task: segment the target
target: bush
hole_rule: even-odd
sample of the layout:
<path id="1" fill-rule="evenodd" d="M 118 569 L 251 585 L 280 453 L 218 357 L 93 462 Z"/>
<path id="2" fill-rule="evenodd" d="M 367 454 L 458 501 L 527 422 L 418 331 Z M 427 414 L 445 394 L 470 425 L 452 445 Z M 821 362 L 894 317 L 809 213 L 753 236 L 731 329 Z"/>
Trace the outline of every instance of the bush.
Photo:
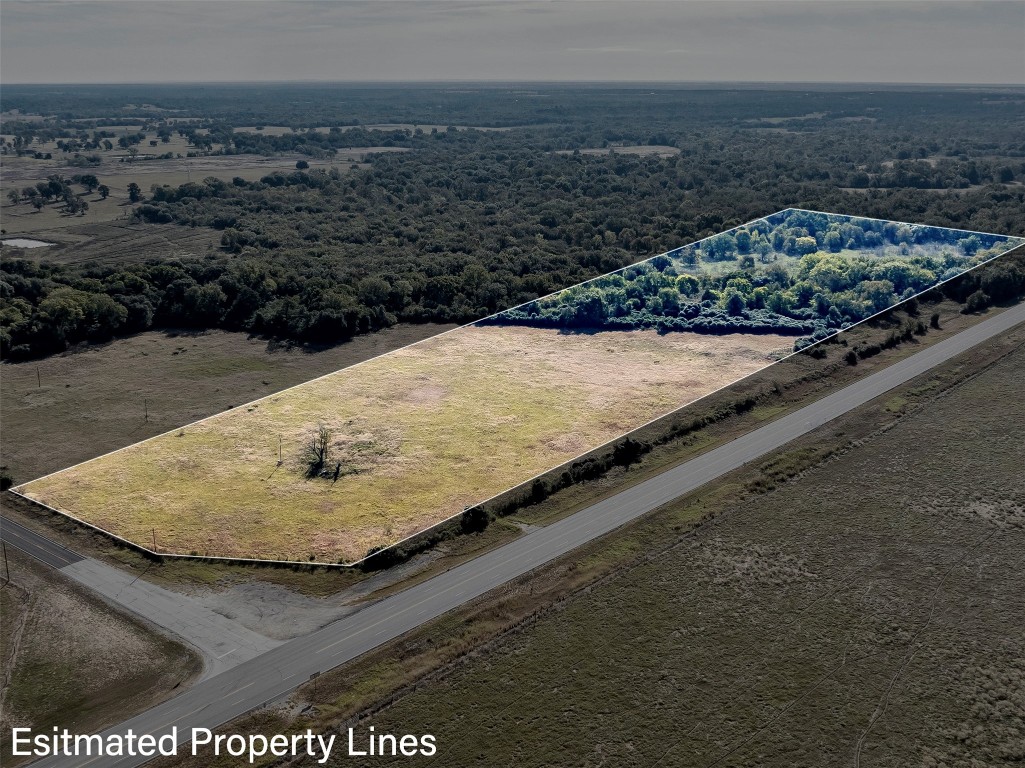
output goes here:
<path id="1" fill-rule="evenodd" d="M 967 297 L 962 313 L 969 314 L 980 312 L 984 310 L 990 306 L 992 302 L 991 297 L 980 288 Z"/>
<path id="2" fill-rule="evenodd" d="M 479 533 L 484 531 L 490 523 L 491 519 L 487 511 L 480 507 L 472 507 L 465 510 L 460 519 L 460 529 L 462 533 Z"/>

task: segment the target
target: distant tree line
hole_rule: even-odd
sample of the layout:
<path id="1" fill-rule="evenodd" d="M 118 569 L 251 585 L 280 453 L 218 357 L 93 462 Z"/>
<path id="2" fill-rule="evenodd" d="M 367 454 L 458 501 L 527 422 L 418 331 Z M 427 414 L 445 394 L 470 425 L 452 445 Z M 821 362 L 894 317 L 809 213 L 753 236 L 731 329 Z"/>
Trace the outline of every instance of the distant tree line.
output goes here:
<path id="1" fill-rule="evenodd" d="M 137 114 L 147 128 L 231 139 L 231 151 L 311 152 L 390 137 L 412 151 L 372 155 L 367 168 L 309 168 L 269 174 L 258 181 L 210 179 L 177 186 L 128 187 L 141 223 L 212 228 L 220 233 L 220 251 L 156 263 L 141 252 L 135 262 L 114 264 L 46 264 L 46 254 L 4 250 L 0 287 L 0 352 L 15 359 L 50 354 L 78 342 L 124 335 L 155 327 L 223 328 L 313 343 L 333 343 L 398 322 L 469 322 L 791 206 L 1011 234 L 1025 232 L 1025 153 L 1020 137 L 1022 104 L 998 94 L 913 92 L 862 94 L 658 90 L 659 99 L 630 89 L 555 89 L 532 101 L 503 88 L 462 95 L 436 89 L 355 89 L 303 86 L 306 113 L 293 113 L 296 95 L 214 86 L 193 91 L 172 87 L 145 90 L 120 85 L 83 94 L 5 88 L 5 104 L 28 111 L 51 99 L 63 130 L 103 142 L 113 114 Z M 862 290 L 834 285 L 828 298 L 837 313 L 821 315 L 805 284 L 815 278 L 789 274 L 772 305 L 759 285 L 719 280 L 680 296 L 675 322 L 792 326 L 795 335 L 858 316 L 874 299 Z M 698 258 L 723 270 L 763 264 L 766 248 L 784 261 L 821 253 L 845 258 L 843 266 L 826 258 L 815 275 L 850 269 L 851 232 L 803 222 L 788 233 L 751 230 L 715 239 Z M 510 131 L 377 132 L 341 126 L 382 122 L 522 126 Z M 911 163 L 941 170 L 942 195 L 904 178 L 875 182 Z M 914 230 L 862 231 L 862 245 L 914 246 Z M 622 144 L 666 144 L 679 150 L 669 157 L 615 153 Z M 236 125 L 288 124 L 298 129 L 281 137 L 234 131 Z M 827 112 L 829 118 L 798 120 L 763 131 L 761 118 Z M 22 137 L 42 134 L 50 123 L 12 123 Z M 203 117 L 195 124 L 170 123 L 166 109 Z M 895 297 L 905 294 L 907 275 L 890 277 Z M 647 303 L 630 311 L 669 320 Z M 573 150 L 609 146 L 613 154 L 586 155 Z M 148 105 L 123 112 L 109 111 L 115 102 Z M 852 191 L 861 172 L 869 175 L 869 185 Z M 322 125 L 339 125 L 340 131 L 308 131 Z"/>

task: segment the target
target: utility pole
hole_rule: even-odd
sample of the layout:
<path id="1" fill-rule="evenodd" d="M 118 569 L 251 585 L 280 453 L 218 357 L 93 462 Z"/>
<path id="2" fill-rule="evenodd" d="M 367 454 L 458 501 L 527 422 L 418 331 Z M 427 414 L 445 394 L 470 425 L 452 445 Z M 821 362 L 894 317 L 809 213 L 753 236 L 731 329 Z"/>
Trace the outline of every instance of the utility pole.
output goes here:
<path id="1" fill-rule="evenodd" d="M 37 364 L 36 368 L 37 378 L 37 388 L 41 388 L 41 380 L 39 367 Z"/>
<path id="2" fill-rule="evenodd" d="M 5 542 L 0 541 L 0 546 L 2 546 L 3 557 L 4 561 L 6 576 L 6 583 L 10 583 L 11 579 L 10 577 L 9 566 L 6 550 L 6 546 Z"/>
<path id="3" fill-rule="evenodd" d="M 280 434 L 279 436 L 279 450 L 278 465 L 282 465 L 282 440 Z"/>
<path id="4" fill-rule="evenodd" d="M 144 420 L 148 422 L 148 400 L 144 398 Z"/>
<path id="5" fill-rule="evenodd" d="M 152 529 L 153 543 L 153 551 L 155 555 L 157 552 L 156 537 L 155 532 L 155 528 Z"/>

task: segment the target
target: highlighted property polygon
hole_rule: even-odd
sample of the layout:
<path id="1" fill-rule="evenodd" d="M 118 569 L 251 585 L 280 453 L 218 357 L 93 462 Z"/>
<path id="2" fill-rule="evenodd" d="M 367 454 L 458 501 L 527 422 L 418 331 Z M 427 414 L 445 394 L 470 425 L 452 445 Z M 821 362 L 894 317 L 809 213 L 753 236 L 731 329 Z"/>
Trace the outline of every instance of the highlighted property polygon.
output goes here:
<path id="1" fill-rule="evenodd" d="M 825 338 L 1024 243 L 1017 238 L 790 209 L 704 240 L 33 481 L 15 489 L 26 497 L 144 548 L 170 555 L 352 564 L 372 550 L 395 544 L 761 369 L 805 343 Z"/>

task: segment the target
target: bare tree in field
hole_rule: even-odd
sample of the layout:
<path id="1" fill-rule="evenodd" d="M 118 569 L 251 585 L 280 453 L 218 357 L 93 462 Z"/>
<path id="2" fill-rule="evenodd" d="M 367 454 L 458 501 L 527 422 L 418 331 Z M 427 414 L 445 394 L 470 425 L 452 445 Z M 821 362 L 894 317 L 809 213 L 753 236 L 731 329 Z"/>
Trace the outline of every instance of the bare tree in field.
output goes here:
<path id="1" fill-rule="evenodd" d="M 307 475 L 314 478 L 321 472 L 328 460 L 329 446 L 332 431 L 322 423 L 304 447 L 303 460 L 307 467 Z"/>

